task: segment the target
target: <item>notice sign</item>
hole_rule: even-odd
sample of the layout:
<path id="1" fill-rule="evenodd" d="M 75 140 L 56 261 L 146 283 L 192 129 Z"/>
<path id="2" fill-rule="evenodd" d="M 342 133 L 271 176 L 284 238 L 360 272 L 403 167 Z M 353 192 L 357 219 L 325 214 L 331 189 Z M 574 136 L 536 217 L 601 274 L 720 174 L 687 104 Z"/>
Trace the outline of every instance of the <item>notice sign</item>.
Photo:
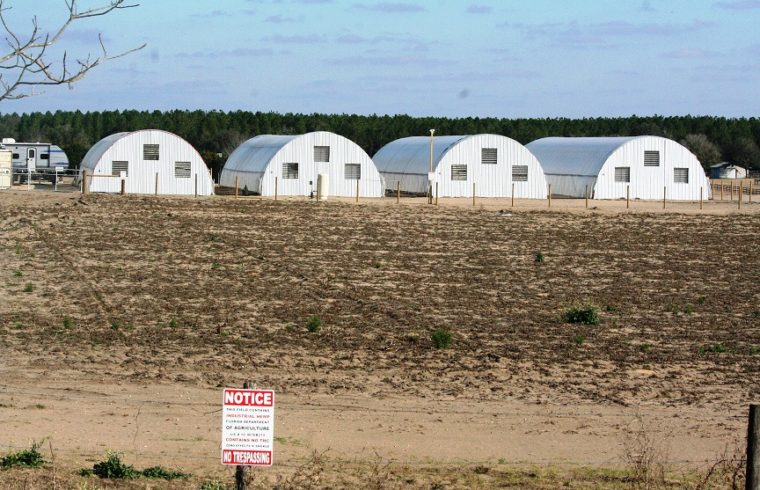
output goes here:
<path id="1" fill-rule="evenodd" d="M 273 435 L 275 398 L 273 390 L 225 389 L 223 396 L 222 436 L 222 465 L 271 466 L 273 457 Z"/>

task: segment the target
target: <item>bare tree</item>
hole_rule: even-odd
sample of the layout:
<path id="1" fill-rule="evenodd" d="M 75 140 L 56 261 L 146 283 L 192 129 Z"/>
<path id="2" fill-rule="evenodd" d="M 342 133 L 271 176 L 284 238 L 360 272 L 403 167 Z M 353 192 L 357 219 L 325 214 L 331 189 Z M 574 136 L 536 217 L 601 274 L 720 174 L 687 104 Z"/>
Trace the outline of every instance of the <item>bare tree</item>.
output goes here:
<path id="1" fill-rule="evenodd" d="M 20 99 L 34 95 L 36 87 L 56 85 L 71 85 L 80 80 L 94 68 L 109 60 L 121 57 L 144 48 L 145 44 L 135 48 L 112 55 L 107 52 L 101 33 L 98 37 L 101 52 L 99 56 L 88 55 L 71 61 L 66 50 L 60 57 L 51 62 L 50 49 L 58 43 L 65 32 L 75 22 L 89 18 L 103 16 L 117 10 L 135 7 L 139 4 L 126 4 L 124 0 L 111 0 L 106 4 L 82 11 L 78 9 L 77 0 L 64 0 L 68 13 L 68 18 L 55 30 L 44 33 L 40 31 L 36 16 L 32 20 L 32 30 L 30 35 L 19 35 L 8 24 L 5 17 L 5 12 L 10 9 L 4 0 L 0 0 L 0 24 L 4 30 L 7 47 L 7 53 L 0 56 L 0 101 L 8 99 Z"/>

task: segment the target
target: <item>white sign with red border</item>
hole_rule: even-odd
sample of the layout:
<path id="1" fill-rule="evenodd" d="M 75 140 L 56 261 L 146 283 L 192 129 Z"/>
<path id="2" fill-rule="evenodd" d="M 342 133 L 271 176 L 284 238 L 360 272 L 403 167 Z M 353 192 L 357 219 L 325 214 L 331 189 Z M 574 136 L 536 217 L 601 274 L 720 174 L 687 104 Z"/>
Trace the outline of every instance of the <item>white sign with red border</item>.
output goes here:
<path id="1" fill-rule="evenodd" d="M 273 438 L 275 395 L 273 390 L 243 389 L 224 389 L 223 397 L 222 434 L 222 465 L 272 466 L 273 456 Z"/>

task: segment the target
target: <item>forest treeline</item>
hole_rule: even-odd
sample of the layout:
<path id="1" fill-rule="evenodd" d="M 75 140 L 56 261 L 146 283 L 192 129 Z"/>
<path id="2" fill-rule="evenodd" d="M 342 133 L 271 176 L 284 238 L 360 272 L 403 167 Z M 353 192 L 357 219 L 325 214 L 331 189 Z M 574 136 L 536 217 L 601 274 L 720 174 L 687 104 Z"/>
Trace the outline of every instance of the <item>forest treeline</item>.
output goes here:
<path id="1" fill-rule="evenodd" d="M 261 134 L 299 134 L 317 130 L 331 131 L 355 141 L 371 156 L 383 145 L 397 138 L 415 135 L 427 136 L 431 128 L 436 128 L 436 135 L 491 133 L 504 135 L 525 144 L 545 136 L 603 136 L 656 135 L 671 138 L 687 146 L 700 160 L 705 167 L 721 161 L 729 161 L 749 168 L 760 169 L 760 118 L 730 118 L 706 116 L 661 116 L 571 119 L 567 118 L 533 118 L 527 119 L 415 117 L 405 115 L 283 114 L 269 112 L 175 111 L 127 111 L 93 112 L 63 111 L 40 113 L 0 115 L 0 136 L 14 138 L 18 141 L 43 141 L 57 144 L 67 152 L 72 166 L 77 166 L 89 148 L 100 139 L 115 132 L 152 128 L 173 132 L 190 142 L 201 154 L 216 176 L 231 152 L 246 139 Z"/>

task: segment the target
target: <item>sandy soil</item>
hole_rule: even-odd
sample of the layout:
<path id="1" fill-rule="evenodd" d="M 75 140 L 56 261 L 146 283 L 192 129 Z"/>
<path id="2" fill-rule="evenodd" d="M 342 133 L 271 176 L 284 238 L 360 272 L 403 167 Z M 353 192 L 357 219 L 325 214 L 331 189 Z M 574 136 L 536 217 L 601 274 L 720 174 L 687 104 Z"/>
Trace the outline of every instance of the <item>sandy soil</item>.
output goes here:
<path id="1" fill-rule="evenodd" d="M 668 204 L 656 203 L 594 202 L 588 211 L 583 201 L 554 200 L 550 211 L 544 202 L 477 201 L 442 200 L 437 209 L 420 199 L 315 202 L 250 198 L 166 199 L 13 191 L 0 194 L 0 427 L 0 445 L 11 450 L 48 436 L 61 463 L 73 468 L 90 465 L 108 449 L 118 450 L 139 467 L 159 463 L 213 476 L 230 475 L 218 463 L 221 386 L 238 386 L 247 378 L 278 391 L 276 465 L 271 475 L 294 470 L 318 450 L 337 460 L 371 465 L 377 460 L 424 466 L 531 464 L 622 466 L 625 441 L 635 437 L 637 416 L 673 450 L 669 458 L 675 464 L 698 466 L 742 434 L 747 403 L 760 397 L 760 373 L 759 205 L 745 203 L 740 214 L 734 202 Z M 571 325 L 562 318 L 567 308 L 584 301 L 600 306 L 602 321 L 598 326 Z M 444 327 L 454 334 L 451 349 L 433 349 L 430 333 Z M 308 333 L 304 324 L 314 314 L 323 320 L 320 332 Z"/>

